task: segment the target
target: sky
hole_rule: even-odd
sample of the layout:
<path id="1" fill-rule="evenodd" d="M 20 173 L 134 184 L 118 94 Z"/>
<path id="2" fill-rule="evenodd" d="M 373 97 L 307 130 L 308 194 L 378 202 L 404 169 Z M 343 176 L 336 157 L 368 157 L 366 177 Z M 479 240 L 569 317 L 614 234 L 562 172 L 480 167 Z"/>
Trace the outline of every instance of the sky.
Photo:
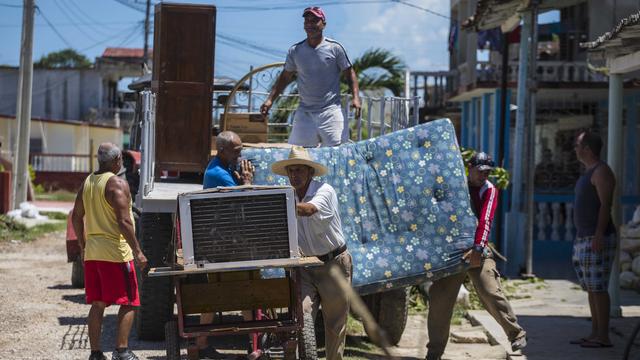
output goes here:
<path id="1" fill-rule="evenodd" d="M 449 0 L 347 0 L 339 1 L 319 0 L 315 2 L 288 0 L 229 0 L 207 1 L 188 0 L 217 6 L 216 42 L 214 74 L 218 76 L 242 77 L 250 67 L 284 60 L 288 47 L 304 38 L 302 11 L 307 6 L 318 5 L 324 8 L 327 18 L 325 35 L 342 43 L 353 60 L 369 48 L 383 48 L 391 51 L 405 62 L 409 69 L 417 71 L 448 69 L 447 41 L 449 28 Z M 143 27 L 144 13 L 133 8 L 144 8 L 145 0 L 36 0 L 37 8 L 35 19 L 33 57 L 35 61 L 47 53 L 72 47 L 92 60 L 101 55 L 106 47 L 143 47 Z M 0 0 L 0 65 L 19 65 L 22 12 L 22 0 Z M 421 9 L 427 9 L 446 16 L 439 16 Z"/>

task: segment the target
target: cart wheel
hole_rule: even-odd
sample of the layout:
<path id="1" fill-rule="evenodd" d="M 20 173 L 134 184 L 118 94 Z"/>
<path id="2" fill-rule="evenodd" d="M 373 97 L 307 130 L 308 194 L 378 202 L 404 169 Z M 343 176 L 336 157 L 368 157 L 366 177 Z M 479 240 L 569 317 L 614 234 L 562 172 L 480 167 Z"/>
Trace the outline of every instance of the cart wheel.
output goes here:
<path id="1" fill-rule="evenodd" d="M 303 328 L 299 331 L 298 336 L 298 340 L 299 360 L 318 360 L 315 333 L 314 323 L 312 315 L 309 313 L 303 313 Z"/>
<path id="2" fill-rule="evenodd" d="M 170 321 L 165 324 L 165 332 L 166 350 L 167 360 L 180 360 L 180 338 L 179 338 L 177 322 L 175 321 Z"/>
<path id="3" fill-rule="evenodd" d="M 74 288 L 84 288 L 84 266 L 83 261 L 79 255 L 78 258 L 74 261 L 72 266 L 71 283 Z"/>

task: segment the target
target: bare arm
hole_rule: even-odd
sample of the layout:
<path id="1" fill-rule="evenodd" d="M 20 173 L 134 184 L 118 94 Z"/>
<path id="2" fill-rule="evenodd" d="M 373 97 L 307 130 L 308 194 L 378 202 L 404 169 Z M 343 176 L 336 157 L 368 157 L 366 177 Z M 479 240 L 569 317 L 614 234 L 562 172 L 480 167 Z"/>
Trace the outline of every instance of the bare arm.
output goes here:
<path id="1" fill-rule="evenodd" d="M 343 75 L 347 80 L 350 90 L 353 96 L 352 101 L 352 106 L 355 110 L 355 117 L 360 119 L 361 109 L 361 103 L 359 95 L 359 86 L 357 76 L 353 67 L 349 67 L 343 71 Z"/>
<path id="2" fill-rule="evenodd" d="M 83 191 L 84 185 L 82 185 L 77 193 L 73 210 L 71 217 L 72 225 L 81 249 L 81 255 L 84 259 L 84 250 L 86 243 L 84 224 L 83 220 L 85 213 L 83 201 Z"/>
<path id="3" fill-rule="evenodd" d="M 126 181 L 116 176 L 112 176 L 107 182 L 105 190 L 105 198 L 114 210 L 120 231 L 133 251 L 134 257 L 140 268 L 143 269 L 147 266 L 147 260 L 140 247 L 135 234 L 134 224 L 131 217 L 130 210 L 131 197 L 129 188 Z"/>
<path id="4" fill-rule="evenodd" d="M 311 216 L 318 212 L 318 211 L 317 207 L 313 204 L 309 203 L 300 203 L 296 204 L 296 215 L 306 217 Z"/>
<path id="5" fill-rule="evenodd" d="M 265 101 L 261 106 L 260 110 L 263 115 L 267 115 L 273 103 L 286 87 L 293 81 L 295 73 L 283 69 L 270 93 Z"/>
<path id="6" fill-rule="evenodd" d="M 598 242 L 598 244 L 592 244 L 593 250 L 599 251 L 603 248 L 602 240 L 611 216 L 611 211 L 616 180 L 611 170 L 608 166 L 600 166 L 594 173 L 592 179 L 592 183 L 595 187 L 601 204 L 598 213 L 598 219 L 595 236 L 594 237 L 594 242 Z"/>

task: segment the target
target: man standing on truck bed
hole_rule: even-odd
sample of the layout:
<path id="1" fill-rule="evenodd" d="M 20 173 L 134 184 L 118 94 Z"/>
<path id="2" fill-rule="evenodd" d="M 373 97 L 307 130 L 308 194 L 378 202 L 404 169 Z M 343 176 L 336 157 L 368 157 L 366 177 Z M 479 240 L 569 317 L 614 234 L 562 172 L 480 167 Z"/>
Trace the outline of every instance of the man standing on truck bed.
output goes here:
<path id="1" fill-rule="evenodd" d="M 107 360 L 102 352 L 100 343 L 104 311 L 107 306 L 114 304 L 120 305 L 117 324 L 116 349 L 113 353 L 112 360 L 138 360 L 137 356 L 128 349 L 128 339 L 136 309 L 140 304 L 134 260 L 142 271 L 147 265 L 147 260 L 140 247 L 135 234 L 130 191 L 127 182 L 116 175 L 122 167 L 122 154 L 120 149 L 112 143 L 101 143 L 97 154 L 99 166 L 98 171 L 88 176 L 81 187 L 76 197 L 72 218 L 73 227 L 78 239 L 84 259 L 86 301 L 91 307 L 88 317 L 88 327 L 91 350 L 90 360 Z"/>
<path id="2" fill-rule="evenodd" d="M 273 103 L 285 88 L 297 75 L 297 85 L 300 97 L 300 104 L 294 116 L 293 126 L 288 143 L 305 147 L 334 146 L 341 144 L 344 125 L 344 118 L 341 108 L 340 85 L 340 74 L 346 78 L 353 96 L 352 101 L 352 106 L 355 110 L 355 117 L 360 118 L 361 106 L 357 76 L 343 46 L 336 41 L 323 36 L 323 31 L 326 26 L 326 17 L 324 11 L 318 7 L 308 7 L 303 11 L 304 23 L 304 29 L 307 35 L 306 39 L 293 45 L 288 52 L 284 68 L 260 110 L 263 115 L 267 115 Z"/>
<path id="3" fill-rule="evenodd" d="M 462 256 L 471 267 L 466 271 L 435 281 L 429 290 L 429 307 L 427 323 L 429 338 L 427 360 L 439 360 L 444 352 L 449 335 L 451 317 L 459 289 L 468 274 L 484 307 L 502 327 L 511 342 L 512 351 L 520 350 L 526 346 L 526 333 L 518 323 L 515 315 L 501 288 L 495 261 L 488 245 L 488 241 L 494 214 L 498 200 L 498 189 L 487 179 L 495 164 L 485 152 L 475 153 L 469 162 L 469 173 L 468 182 L 472 208 L 478 220 L 478 225 L 476 229 L 474 247 Z"/>
<path id="4" fill-rule="evenodd" d="M 293 146 L 288 159 L 272 163 L 272 171 L 276 174 L 288 177 L 291 185 L 295 189 L 298 236 L 298 243 L 303 256 L 317 256 L 325 265 L 315 267 L 303 268 L 302 272 L 301 299 L 304 313 L 309 314 L 315 319 L 319 306 L 322 305 L 325 333 L 326 360 L 342 360 L 346 335 L 346 324 L 349 307 L 349 300 L 347 294 L 343 293 L 329 272 L 331 266 L 337 266 L 350 284 L 352 273 L 352 259 L 343 236 L 336 192 L 332 186 L 324 182 L 313 180 L 313 176 L 323 176 L 327 171 L 326 167 L 313 161 L 305 148 L 298 146 Z"/>

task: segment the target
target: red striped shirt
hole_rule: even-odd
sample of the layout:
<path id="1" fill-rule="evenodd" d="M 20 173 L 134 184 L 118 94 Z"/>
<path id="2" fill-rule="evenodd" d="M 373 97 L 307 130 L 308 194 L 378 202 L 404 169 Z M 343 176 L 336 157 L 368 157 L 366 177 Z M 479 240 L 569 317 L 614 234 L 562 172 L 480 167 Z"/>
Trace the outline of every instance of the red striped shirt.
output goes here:
<path id="1" fill-rule="evenodd" d="M 475 232 L 474 245 L 480 245 L 483 247 L 487 245 L 495 212 L 498 202 L 498 190 L 488 179 L 483 186 L 479 187 L 469 185 L 469 188 L 473 211 L 478 219 L 478 225 Z"/>

